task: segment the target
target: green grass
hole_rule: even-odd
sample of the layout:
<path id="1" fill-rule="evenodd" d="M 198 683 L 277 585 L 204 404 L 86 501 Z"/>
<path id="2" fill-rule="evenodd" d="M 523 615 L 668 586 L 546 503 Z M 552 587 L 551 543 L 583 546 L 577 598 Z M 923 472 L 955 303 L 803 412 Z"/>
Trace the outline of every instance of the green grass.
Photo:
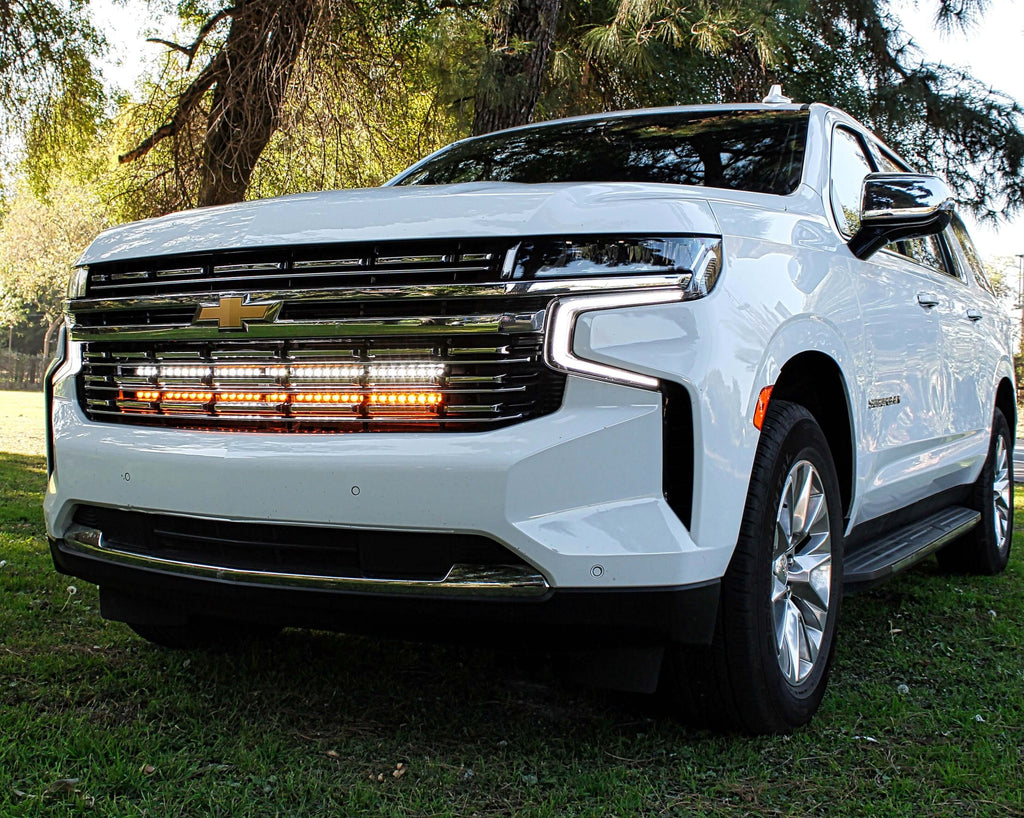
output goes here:
<path id="1" fill-rule="evenodd" d="M 0 815 L 298 815 L 622 816 L 643 815 L 1024 815 L 1024 543 L 1018 540 L 1008 572 L 996 578 L 945 577 L 931 561 L 876 591 L 847 600 L 837 664 L 823 708 L 811 726 L 790 737 L 755 739 L 695 732 L 657 715 L 641 700 L 561 684 L 544 663 L 481 649 L 427 646 L 296 630 L 233 654 L 183 654 L 150 647 L 122 625 L 101 620 L 94 587 L 54 573 L 47 554 L 40 505 L 46 475 L 42 457 L 2 452 L 0 463 L 0 616 Z M 8 395 L 0 395 L 0 417 L 9 420 Z"/>

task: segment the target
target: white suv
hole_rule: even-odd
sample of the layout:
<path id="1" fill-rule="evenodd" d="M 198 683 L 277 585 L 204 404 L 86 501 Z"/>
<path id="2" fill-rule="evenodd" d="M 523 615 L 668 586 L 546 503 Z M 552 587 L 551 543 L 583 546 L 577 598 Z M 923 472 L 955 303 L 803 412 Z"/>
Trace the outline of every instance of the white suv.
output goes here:
<path id="1" fill-rule="evenodd" d="M 638 689 L 661 688 L 689 715 L 755 732 L 784 732 L 811 719 L 825 690 L 843 592 L 875 583 L 931 553 L 951 568 L 993 573 L 1007 563 L 1012 527 L 1011 453 L 1017 414 L 1008 324 L 942 181 L 916 173 L 854 119 L 828 106 L 770 103 L 623 112 L 544 123 L 461 141 L 427 158 L 381 189 L 314 193 L 181 213 L 111 229 L 85 251 L 71 285 L 65 343 L 51 373 L 47 524 L 57 569 L 99 584 L 103 615 L 126 622 L 151 641 L 183 647 L 284 625 L 543 644 L 607 652 L 613 682 Z"/>

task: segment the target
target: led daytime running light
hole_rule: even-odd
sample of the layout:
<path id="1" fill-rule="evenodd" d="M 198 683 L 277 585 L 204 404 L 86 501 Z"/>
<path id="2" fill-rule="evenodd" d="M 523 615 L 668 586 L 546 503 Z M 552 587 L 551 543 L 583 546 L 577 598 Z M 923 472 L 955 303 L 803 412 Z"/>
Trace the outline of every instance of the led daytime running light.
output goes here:
<path id="1" fill-rule="evenodd" d="M 580 314 L 592 311 L 658 304 L 682 301 L 685 297 L 685 292 L 677 287 L 657 290 L 618 293 L 606 295 L 558 299 L 552 304 L 546 336 L 545 357 L 549 364 L 555 368 L 564 371 L 649 389 L 659 389 L 660 383 L 657 378 L 579 357 L 573 350 L 573 337 L 577 320 Z"/>

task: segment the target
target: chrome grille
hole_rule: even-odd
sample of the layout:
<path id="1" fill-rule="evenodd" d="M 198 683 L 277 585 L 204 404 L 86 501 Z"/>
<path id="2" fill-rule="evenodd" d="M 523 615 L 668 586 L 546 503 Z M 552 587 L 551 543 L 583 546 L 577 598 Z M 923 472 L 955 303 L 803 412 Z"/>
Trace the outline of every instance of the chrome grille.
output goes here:
<path id="1" fill-rule="evenodd" d="M 552 299 L 565 295 L 645 288 L 682 288 L 695 277 L 684 271 L 618 275 L 613 265 L 598 273 L 533 278 L 516 267 L 517 251 L 532 244 L 507 239 L 259 249 L 89 265 L 85 296 L 68 302 L 72 339 L 82 343 L 83 361 L 78 398 L 92 420 L 171 427 L 266 431 L 482 431 L 551 413 L 561 404 L 565 377 L 544 362 L 544 319 Z M 707 239 L 693 239 L 695 249 L 703 248 Z"/>

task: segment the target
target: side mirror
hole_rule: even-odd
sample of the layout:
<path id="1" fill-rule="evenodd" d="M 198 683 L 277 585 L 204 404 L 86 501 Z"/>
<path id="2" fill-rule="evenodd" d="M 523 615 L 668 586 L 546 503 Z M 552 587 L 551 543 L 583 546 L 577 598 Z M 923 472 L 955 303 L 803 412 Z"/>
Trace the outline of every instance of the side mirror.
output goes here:
<path id="1" fill-rule="evenodd" d="M 945 183 L 937 176 L 906 173 L 871 173 L 865 177 L 862 188 L 861 224 L 859 230 L 849 241 L 850 250 L 860 259 L 866 259 L 890 242 L 902 239 L 935 234 L 944 230 L 951 220 L 954 210 L 954 201 Z"/>

